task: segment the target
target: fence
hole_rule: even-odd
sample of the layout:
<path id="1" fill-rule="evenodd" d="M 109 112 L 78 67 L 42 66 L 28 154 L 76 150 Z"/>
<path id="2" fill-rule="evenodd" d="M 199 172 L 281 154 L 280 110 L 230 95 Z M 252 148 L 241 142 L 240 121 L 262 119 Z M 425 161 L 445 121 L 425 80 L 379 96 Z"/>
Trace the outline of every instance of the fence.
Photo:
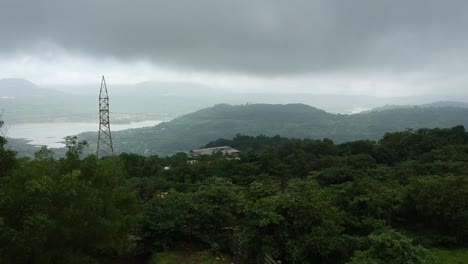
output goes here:
<path id="1" fill-rule="evenodd" d="M 263 261 L 259 262 L 255 261 L 255 259 L 251 256 L 238 238 L 233 238 L 231 249 L 234 255 L 235 255 L 241 258 L 246 262 L 243 263 L 256 264 L 281 264 L 281 261 L 277 261 L 272 258 L 269 254 L 265 254 Z"/>
<path id="2" fill-rule="evenodd" d="M 265 253 L 264 262 L 262 263 L 267 264 L 280 264 L 281 262 L 282 261 L 277 261 L 273 259 L 270 255 L 266 254 Z"/>

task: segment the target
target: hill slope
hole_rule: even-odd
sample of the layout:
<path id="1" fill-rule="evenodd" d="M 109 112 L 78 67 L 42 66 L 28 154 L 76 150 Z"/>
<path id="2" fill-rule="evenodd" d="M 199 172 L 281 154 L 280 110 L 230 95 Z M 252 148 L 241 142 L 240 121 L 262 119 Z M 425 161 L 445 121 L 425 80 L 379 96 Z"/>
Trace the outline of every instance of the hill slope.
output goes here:
<path id="1" fill-rule="evenodd" d="M 337 142 L 365 139 L 378 140 L 387 132 L 404 130 L 408 128 L 421 128 L 452 127 L 456 125 L 468 126 L 468 109 L 464 108 L 444 107 L 431 108 L 425 107 L 408 108 L 349 115 L 331 114 L 310 106 L 301 104 L 276 105 L 260 104 L 234 106 L 228 105 L 218 105 L 195 112 L 153 127 L 126 130 L 113 133 L 115 148 L 117 152 L 129 152 L 166 155 L 199 147 L 219 138 L 231 138 L 237 134 L 241 134 L 255 136 L 261 134 L 270 136 L 279 135 L 286 137 L 307 138 L 316 139 L 329 138 Z M 96 139 L 96 133 L 82 133 L 79 138 L 88 140 L 93 150 Z"/>

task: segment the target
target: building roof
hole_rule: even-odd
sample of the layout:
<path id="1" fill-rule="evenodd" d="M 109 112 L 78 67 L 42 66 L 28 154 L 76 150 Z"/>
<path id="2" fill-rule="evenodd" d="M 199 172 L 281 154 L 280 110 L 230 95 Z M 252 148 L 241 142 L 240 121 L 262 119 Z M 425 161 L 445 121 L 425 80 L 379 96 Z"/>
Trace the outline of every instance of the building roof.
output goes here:
<path id="1" fill-rule="evenodd" d="M 191 156 L 207 155 L 211 155 L 217 152 L 221 152 L 224 154 L 231 154 L 240 153 L 240 151 L 231 147 L 227 146 L 221 146 L 219 147 L 208 148 L 196 149 L 192 150 L 189 152 L 193 155 Z"/>

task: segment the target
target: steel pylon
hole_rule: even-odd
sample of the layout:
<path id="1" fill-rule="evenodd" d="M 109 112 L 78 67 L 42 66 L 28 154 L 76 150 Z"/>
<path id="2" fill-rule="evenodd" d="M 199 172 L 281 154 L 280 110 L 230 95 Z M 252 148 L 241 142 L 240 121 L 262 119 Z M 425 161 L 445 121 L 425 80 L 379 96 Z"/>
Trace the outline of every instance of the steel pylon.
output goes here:
<path id="1" fill-rule="evenodd" d="M 106 84 L 104 76 L 102 76 L 102 80 L 100 89 L 99 100 L 99 127 L 98 136 L 97 149 L 96 154 L 98 158 L 100 157 L 111 156 L 114 152 L 111 133 L 109 113 L 109 98 Z"/>

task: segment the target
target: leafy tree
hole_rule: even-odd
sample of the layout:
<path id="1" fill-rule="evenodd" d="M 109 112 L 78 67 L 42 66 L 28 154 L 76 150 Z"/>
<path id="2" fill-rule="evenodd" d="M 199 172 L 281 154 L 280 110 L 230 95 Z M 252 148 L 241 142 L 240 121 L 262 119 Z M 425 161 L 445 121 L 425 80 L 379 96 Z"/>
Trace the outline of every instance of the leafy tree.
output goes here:
<path id="1" fill-rule="evenodd" d="M 153 200 L 146 205 L 140 220 L 139 221 L 139 235 L 145 251 L 168 249 L 176 245 L 183 235 L 183 228 L 189 221 L 192 216 L 189 210 L 189 205 L 192 200 L 192 193 L 181 193 L 174 191 L 167 192 L 162 192 L 156 196 Z"/>
<path id="2" fill-rule="evenodd" d="M 329 168 L 317 173 L 312 174 L 315 179 L 316 177 L 316 179 L 319 184 L 323 186 L 327 186 L 335 184 L 340 184 L 351 181 L 353 180 L 357 173 L 351 169 L 352 168 L 345 166 L 347 167 L 335 167 Z"/>
<path id="3" fill-rule="evenodd" d="M 193 199 L 191 205 L 195 217 L 189 220 L 203 233 L 215 233 L 220 231 L 225 227 L 231 227 L 236 224 L 236 217 L 238 202 L 238 198 L 235 188 L 230 181 L 220 178 L 211 178 L 202 184 L 193 195 Z"/>
<path id="4" fill-rule="evenodd" d="M 65 157 L 60 160 L 61 162 L 61 172 L 62 174 L 69 173 L 75 170 L 79 169 L 81 163 L 81 159 L 80 159 L 83 153 L 84 148 L 88 145 L 86 141 L 78 141 L 78 138 L 76 136 L 70 137 L 72 136 L 67 136 L 65 139 L 65 143 L 67 150 Z"/>
<path id="5" fill-rule="evenodd" d="M 22 160 L 12 174 L 3 180 L 0 189 L 0 259 L 2 263 L 88 263 L 103 255 L 110 256 L 124 252 L 130 243 L 128 239 L 132 226 L 132 220 L 136 209 L 134 195 L 127 188 L 121 164 L 118 159 L 109 159 L 97 162 L 96 169 L 92 174 L 85 174 L 78 170 L 62 175 L 54 167 L 54 163 L 38 152 L 38 159 L 32 161 Z M 42 153 L 47 152 L 43 148 Z"/>
<path id="6" fill-rule="evenodd" d="M 161 173 L 162 169 L 162 164 L 163 160 L 162 160 L 157 156 L 153 156 L 147 157 L 139 155 L 132 153 L 123 153 L 118 156 L 123 160 L 126 173 L 127 173 L 127 178 L 141 178 L 146 177 L 157 176 Z"/>
<path id="7" fill-rule="evenodd" d="M 391 229 L 387 229 L 383 231 L 377 231 L 369 236 L 369 246 L 367 250 L 357 251 L 348 264 L 426 264 L 435 263 L 435 257 L 426 249 L 418 245 L 414 245 L 411 239 Z"/>
<path id="8" fill-rule="evenodd" d="M 337 205 L 346 212 L 346 221 L 347 233 L 356 236 L 365 236 L 377 229 L 389 225 L 392 221 L 397 210 L 402 203 L 403 198 L 401 186 L 398 183 L 389 181 L 381 182 L 369 177 L 362 177 L 344 186 L 337 194 Z"/>
<path id="9" fill-rule="evenodd" d="M 468 134 L 462 126 L 449 129 L 421 129 L 387 134 L 380 142 L 358 141 L 338 145 L 330 140 L 291 139 L 261 135 L 256 137 L 238 135 L 232 140 L 219 140 L 212 144 L 234 144 L 248 150 L 241 153 L 240 160 L 228 160 L 220 153 L 199 158 L 197 164 L 189 164 L 187 154 L 181 153 L 166 157 L 127 154 L 99 159 L 94 155 L 82 157 L 86 144 L 72 137 L 67 139 L 67 153 L 64 159 L 54 160 L 52 151 L 42 147 L 32 158 L 17 159 L 15 153 L 5 148 L 5 138 L 0 139 L 0 263 L 88 263 L 123 254 L 133 245 L 138 244 L 144 253 L 169 249 L 190 243 L 206 248 L 225 249 L 232 235 L 239 236 L 252 255 L 262 258 L 265 252 L 288 263 L 382 263 L 431 263 L 432 259 L 422 247 L 416 246 L 408 237 L 388 228 L 391 226 L 412 235 L 417 234 L 432 245 L 438 245 L 442 242 L 461 245 L 467 242 L 468 182 Z M 248 118 L 228 107 L 219 107 L 235 117 Z M 364 126 L 363 121 L 357 118 L 355 126 Z M 171 170 L 162 170 L 167 165 Z"/>
<path id="10" fill-rule="evenodd" d="M 458 176 L 449 175 L 445 176 L 431 176 L 415 178 L 406 189 L 406 198 L 404 208 L 404 216 L 413 224 L 422 223 L 426 227 L 436 232 L 445 243 L 457 243 L 459 244 L 468 242 L 468 178 L 464 176 Z"/>
<path id="11" fill-rule="evenodd" d="M 0 136 L 0 178 L 1 178 L 5 176 L 11 171 L 15 164 L 15 158 L 16 154 L 14 151 L 6 149 L 6 145 L 7 141 L 4 137 Z M 0 121 L 0 129 L 1 129 L 3 125 L 3 121 Z"/>
<path id="12" fill-rule="evenodd" d="M 314 261 L 320 261 L 332 257 L 333 253 L 337 253 L 342 245 L 341 233 L 343 229 L 341 225 L 342 213 L 338 208 L 334 206 L 332 197 L 327 191 L 321 190 L 318 184 L 312 180 L 293 180 L 285 193 L 258 199 L 247 205 L 245 209 L 246 218 L 242 238 L 253 251 L 264 253 L 268 253 L 292 263 L 306 263 Z"/>

